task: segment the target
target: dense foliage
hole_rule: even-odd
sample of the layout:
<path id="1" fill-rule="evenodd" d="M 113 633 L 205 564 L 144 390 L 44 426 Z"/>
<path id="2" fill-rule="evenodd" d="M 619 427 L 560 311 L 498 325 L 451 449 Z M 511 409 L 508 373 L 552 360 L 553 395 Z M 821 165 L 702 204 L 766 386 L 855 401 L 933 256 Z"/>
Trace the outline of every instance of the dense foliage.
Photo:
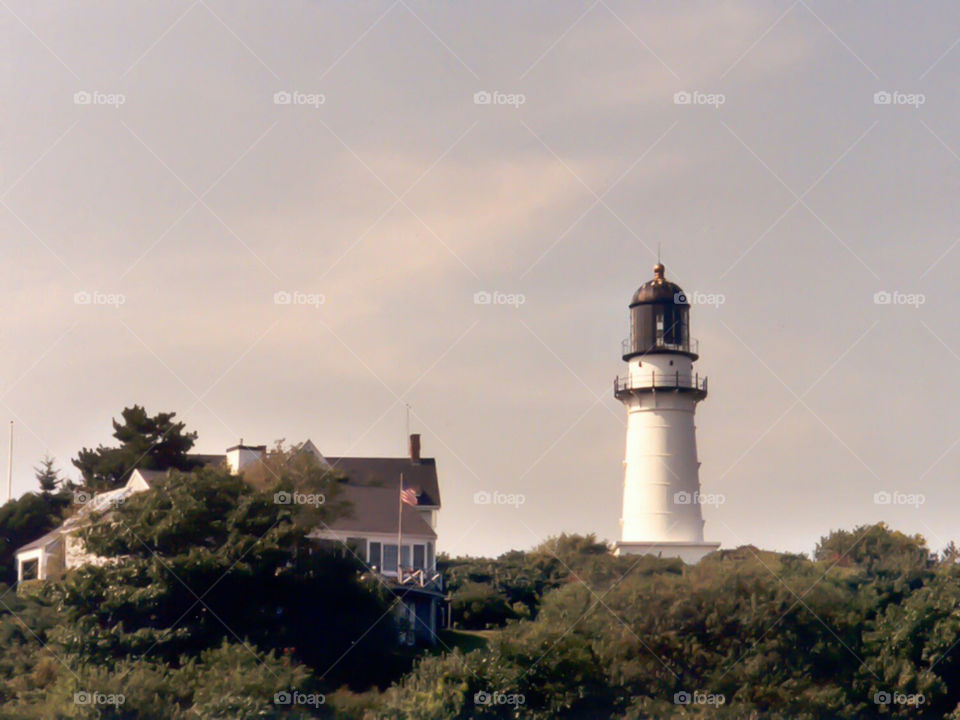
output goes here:
<path id="1" fill-rule="evenodd" d="M 448 560 L 455 596 L 498 597 L 497 608 L 532 586 L 531 603 L 514 600 L 524 618 L 489 617 L 486 646 L 466 652 L 451 648 L 455 633 L 386 692 L 351 693 L 332 689 L 347 682 L 357 691 L 376 682 L 370 670 L 391 664 L 389 624 L 377 641 L 366 640 L 384 601 L 343 558 L 305 553 L 301 530 L 259 491 L 228 475 L 208 470 L 191 475 L 173 473 L 167 483 L 119 508 L 110 527 L 90 532 L 90 546 L 117 558 L 116 564 L 76 571 L 63 584 L 47 586 L 34 600 L 9 594 L 0 607 L 0 717 L 83 717 L 69 698 L 86 687 L 126 695 L 123 713 L 98 717 L 220 718 L 324 716 L 370 720 L 448 720 L 456 718 L 708 718 L 733 719 L 960 718 L 960 571 L 953 555 L 934 557 L 919 537 L 902 535 L 879 524 L 823 537 L 812 558 L 743 548 L 714 554 L 693 567 L 651 557 L 613 557 L 591 538 L 562 537 L 526 553 L 511 553 L 498 560 Z M 278 707 L 271 698 L 292 688 L 328 694 L 322 707 Z M 327 673 L 336 646 L 355 641 L 362 643 Z"/>
<path id="2" fill-rule="evenodd" d="M 801 556 L 763 552 L 750 547 L 713 554 L 694 567 L 681 568 L 673 561 L 592 555 L 563 558 L 567 581 L 544 595 L 535 620 L 511 623 L 482 650 L 428 658 L 386 697 L 387 717 L 425 720 L 459 718 L 748 718 L 960 718 L 960 568 L 953 557 L 935 558 L 922 541 L 878 525 L 833 533 L 821 541 L 812 560 Z M 510 556 L 505 564 L 512 569 L 542 559 Z M 506 592 L 502 576 L 493 573 L 491 584 Z"/>
<path id="3" fill-rule="evenodd" d="M 503 626 L 508 620 L 535 617 L 544 594 L 561 586 L 579 573 L 616 572 L 617 562 L 609 556 L 609 548 L 591 535 L 585 537 L 562 535 L 543 543 L 529 552 L 512 551 L 495 559 L 475 558 L 441 558 L 438 564 L 445 577 L 450 594 L 456 628 L 483 629 Z M 623 571 L 629 566 L 622 560 Z M 675 566 L 679 573 L 680 564 L 676 561 Z"/>
<path id="4" fill-rule="evenodd" d="M 167 478 L 109 510 L 83 532 L 87 549 L 105 560 L 70 571 L 61 582 L 32 585 L 20 594 L 0 595 L 0 641 L 4 650 L 0 691 L 11 717 L 87 717 L 121 717 L 180 718 L 259 717 L 306 710 L 302 707 L 277 707 L 274 695 L 295 690 L 309 697 L 344 684 L 357 683 L 363 688 L 383 680 L 392 667 L 396 636 L 384 591 L 364 579 L 360 567 L 350 555 L 318 550 L 288 505 L 275 503 L 273 489 L 261 492 L 224 469 L 207 468 L 191 473 L 171 472 Z M 105 698 L 124 695 L 124 706 L 88 708 L 73 701 L 77 692 Z M 320 474 L 311 489 L 336 495 L 336 477 Z M 277 481 L 301 488 L 311 479 L 287 477 Z M 329 520 L 330 511 L 321 506 L 314 513 Z"/>
<path id="5" fill-rule="evenodd" d="M 148 652 L 171 663 L 182 654 L 193 656 L 226 640 L 247 641 L 258 648 L 276 651 L 325 672 L 385 610 L 384 600 L 359 583 L 357 561 L 338 553 L 318 552 L 305 535 L 305 529 L 293 522 L 289 505 L 275 504 L 272 493 L 257 492 L 224 469 L 204 469 L 188 475 L 174 471 L 153 490 L 133 496 L 87 533 L 87 549 L 104 558 L 121 558 L 123 562 L 83 566 L 57 586 L 60 601 L 74 621 L 56 637 L 68 652 L 100 661 Z M 332 676 L 346 680 L 362 666 L 364 653 L 377 653 L 390 644 L 390 625 L 382 624 L 337 664 Z"/>

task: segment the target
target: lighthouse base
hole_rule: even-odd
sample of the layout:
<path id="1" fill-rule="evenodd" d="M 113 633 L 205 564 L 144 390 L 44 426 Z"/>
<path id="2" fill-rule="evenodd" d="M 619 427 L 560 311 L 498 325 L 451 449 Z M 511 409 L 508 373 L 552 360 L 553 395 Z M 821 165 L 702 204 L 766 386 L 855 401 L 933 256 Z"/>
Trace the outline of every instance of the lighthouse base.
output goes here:
<path id="1" fill-rule="evenodd" d="M 695 564 L 708 554 L 720 548 L 720 542 L 684 542 L 680 541 L 650 542 L 618 541 L 614 551 L 617 556 L 628 555 L 652 555 L 663 558 L 678 558 L 688 564 Z"/>

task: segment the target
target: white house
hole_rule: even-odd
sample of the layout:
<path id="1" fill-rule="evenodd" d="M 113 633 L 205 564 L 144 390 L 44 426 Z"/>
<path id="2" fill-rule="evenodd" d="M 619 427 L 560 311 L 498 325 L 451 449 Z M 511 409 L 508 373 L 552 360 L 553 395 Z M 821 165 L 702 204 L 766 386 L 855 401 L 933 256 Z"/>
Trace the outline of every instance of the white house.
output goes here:
<path id="1" fill-rule="evenodd" d="M 381 578 L 399 599 L 396 611 L 405 628 L 402 640 L 411 644 L 416 641 L 434 644 L 438 628 L 448 625 L 449 611 L 443 591 L 442 577 L 436 567 L 437 517 L 441 504 L 435 459 L 421 457 L 420 435 L 414 434 L 409 437 L 409 456 L 396 458 L 324 456 L 310 439 L 296 447 L 314 455 L 319 462 L 345 475 L 347 479 L 342 488 L 342 498 L 351 504 L 353 512 L 313 529 L 308 536 L 322 543 L 333 543 L 363 562 L 370 572 Z M 246 445 L 242 443 L 227 450 L 226 461 L 232 472 L 239 473 L 252 470 L 268 453 L 265 445 Z M 416 505 L 400 502 L 401 486 L 415 495 Z"/>
<path id="2" fill-rule="evenodd" d="M 410 435 L 410 456 L 397 458 L 324 457 L 310 439 L 296 447 L 314 455 L 320 463 L 345 475 L 341 497 L 352 505 L 349 514 L 314 529 L 308 536 L 320 543 L 333 543 L 361 560 L 373 576 L 380 578 L 398 598 L 397 612 L 405 627 L 403 638 L 405 642 L 435 642 L 437 629 L 445 624 L 448 617 L 441 577 L 436 570 L 437 516 L 441 506 L 435 459 L 420 457 L 420 435 Z M 105 562 L 102 558 L 86 553 L 76 531 L 89 524 L 92 512 L 106 510 L 122 502 L 132 494 L 149 489 L 165 472 L 136 469 L 127 484 L 121 488 L 86 498 L 78 497 L 80 509 L 58 528 L 17 550 L 18 581 L 57 579 L 67 570 L 86 564 Z M 220 455 L 195 455 L 190 457 L 205 464 L 226 464 L 233 473 L 251 472 L 268 456 L 266 445 L 247 445 L 242 442 Z M 410 501 L 416 499 L 416 505 L 400 502 L 401 483 Z"/>
<path id="3" fill-rule="evenodd" d="M 86 552 L 77 532 L 88 525 L 93 514 L 109 509 L 125 501 L 130 495 L 149 489 L 154 481 L 165 473 L 136 469 L 123 487 L 111 491 L 90 495 L 76 492 L 74 500 L 79 510 L 60 526 L 34 541 L 18 549 L 15 554 L 19 581 L 58 579 L 68 569 L 86 564 L 104 562 L 101 558 Z"/>

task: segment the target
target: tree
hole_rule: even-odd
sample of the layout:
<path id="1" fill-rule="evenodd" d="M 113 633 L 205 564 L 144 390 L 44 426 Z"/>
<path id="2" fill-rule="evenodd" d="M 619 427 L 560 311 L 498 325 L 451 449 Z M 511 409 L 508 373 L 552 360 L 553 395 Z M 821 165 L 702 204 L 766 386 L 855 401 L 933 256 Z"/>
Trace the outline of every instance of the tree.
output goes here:
<path id="1" fill-rule="evenodd" d="M 515 618 L 516 614 L 508 604 L 506 597 L 489 585 L 478 583 L 467 583 L 456 590 L 451 597 L 451 608 L 458 626 L 467 629 L 483 629 L 493 626 L 503 626 L 507 620 Z"/>
<path id="2" fill-rule="evenodd" d="M 84 447 L 73 461 L 74 466 L 80 470 L 84 487 L 94 492 L 113 489 L 126 483 L 134 469 L 168 470 L 173 469 L 188 471 L 197 465 L 187 456 L 197 437 L 196 432 L 185 432 L 185 423 L 173 421 L 176 413 L 168 412 L 150 416 L 143 406 L 135 405 L 124 409 L 121 413 L 122 421 L 113 420 L 113 437 L 119 441 L 119 446 L 108 447 L 101 444 L 95 450 Z"/>
<path id="3" fill-rule="evenodd" d="M 384 591 L 362 579 L 358 562 L 340 552 L 321 552 L 294 518 L 294 506 L 276 502 L 274 488 L 257 490 L 225 468 L 204 468 L 190 474 L 173 471 L 149 490 L 135 495 L 97 520 L 83 533 L 88 551 L 113 561 L 100 565 L 86 565 L 68 574 L 59 589 L 67 616 L 56 637 L 70 656 L 106 664 L 113 658 L 145 654 L 175 664 L 182 655 L 195 656 L 226 641 L 248 643 L 255 654 L 265 650 L 286 654 L 328 677 L 364 683 L 389 666 L 396 636 Z M 319 488 L 334 497 L 336 480 L 330 475 L 329 485 Z M 317 511 L 329 521 L 334 512 L 322 505 Z"/>
<path id="4" fill-rule="evenodd" d="M 53 494 L 62 483 L 59 473 L 55 466 L 55 459 L 46 454 L 41 461 L 41 466 L 34 468 L 36 478 L 40 487 L 42 497 L 47 498 L 51 497 Z"/>
<path id="5" fill-rule="evenodd" d="M 0 506 L 0 581 L 11 583 L 16 581 L 17 575 L 14 554 L 18 548 L 40 537 L 58 525 L 61 519 L 59 513 L 39 495 L 34 493 L 27 493 Z"/>
<path id="6" fill-rule="evenodd" d="M 53 458 L 46 455 L 35 470 L 41 493 L 28 493 L 0 507 L 0 582 L 15 582 L 17 577 L 14 555 L 18 548 L 37 539 L 60 524 L 64 513 L 72 502 L 72 486 L 60 477 Z"/>

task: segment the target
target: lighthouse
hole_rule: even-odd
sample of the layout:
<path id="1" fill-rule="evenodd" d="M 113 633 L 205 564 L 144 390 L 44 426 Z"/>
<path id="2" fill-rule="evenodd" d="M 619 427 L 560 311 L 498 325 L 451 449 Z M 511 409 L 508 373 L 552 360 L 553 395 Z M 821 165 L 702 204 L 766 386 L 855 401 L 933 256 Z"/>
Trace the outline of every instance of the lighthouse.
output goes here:
<path id="1" fill-rule="evenodd" d="M 626 407 L 627 424 L 620 542 L 615 546 L 617 554 L 651 554 L 663 557 L 676 557 L 692 564 L 719 547 L 719 542 L 705 542 L 694 417 L 697 404 L 707 396 L 707 378 L 693 368 L 698 356 L 698 342 L 690 339 L 689 302 L 682 289 L 665 278 L 664 266 L 658 262 L 654 269 L 654 277 L 636 291 L 630 304 L 630 336 L 623 344 L 623 360 L 627 363 L 626 374 L 615 379 L 614 394 Z"/>

